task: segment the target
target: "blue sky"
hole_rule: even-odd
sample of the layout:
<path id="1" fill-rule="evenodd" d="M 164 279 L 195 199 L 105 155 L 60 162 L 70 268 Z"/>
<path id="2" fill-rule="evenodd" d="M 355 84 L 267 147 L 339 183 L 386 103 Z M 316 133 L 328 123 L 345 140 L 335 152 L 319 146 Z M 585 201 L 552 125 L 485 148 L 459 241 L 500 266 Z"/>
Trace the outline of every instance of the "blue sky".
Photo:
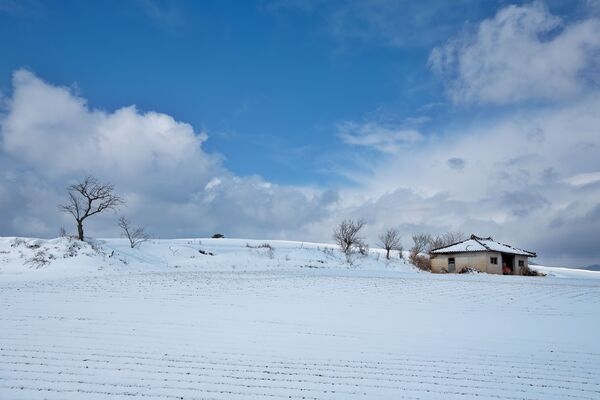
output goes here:
<path id="1" fill-rule="evenodd" d="M 466 20 L 483 18 L 493 14 L 503 2 L 433 2 L 427 5 L 391 7 L 397 20 L 389 23 L 405 25 L 406 42 L 399 45 L 389 44 L 391 32 L 376 32 L 377 28 L 360 23 L 364 32 L 353 36 L 351 24 L 361 16 L 351 3 L 240 1 L 198 2 L 105 1 L 93 6 L 84 2 L 26 3 L 5 7 L 0 33 L 11 40 L 0 43 L 3 61 L 0 67 L 2 90 L 9 93 L 12 71 L 25 66 L 52 84 L 75 85 L 94 108 L 115 109 L 127 104 L 135 104 L 142 110 L 158 110 L 209 132 L 211 138 L 205 148 L 222 153 L 227 158 L 226 165 L 237 174 L 258 174 L 280 183 L 330 183 L 337 178 L 323 172 L 328 166 L 331 149 L 340 145 L 335 128 L 339 121 L 360 119 L 378 112 L 386 119 L 400 120 L 422 114 L 419 108 L 440 101 L 443 87 L 426 65 L 431 47 L 445 40 L 444 33 L 459 31 Z M 348 26 L 334 30 L 334 13 L 347 9 Z M 403 15 L 406 8 L 424 15 L 422 21 Z"/>
<path id="2" fill-rule="evenodd" d="M 494 236 L 547 254 L 548 262 L 582 264 L 600 261 L 600 247 L 588 238 L 600 232 L 590 224 L 598 214 L 598 138 L 596 121 L 599 74 L 598 18 L 600 7 L 597 1 L 445 1 L 407 2 L 383 0 L 347 1 L 103 1 L 95 3 L 72 1 L 0 0 L 0 90 L 3 99 L 1 164 L 7 167 L 0 184 L 0 206 L 12 210 L 0 227 L 0 234 L 50 236 L 69 220 L 49 209 L 36 211 L 29 200 L 35 192 L 23 183 L 15 195 L 14 181 L 27 182 L 59 202 L 65 183 L 91 172 L 119 184 L 131 199 L 128 212 L 163 236 L 206 235 L 222 229 L 235 236 L 328 240 L 332 223 L 344 217 L 366 218 L 371 240 L 388 224 L 402 228 L 406 247 L 414 231 L 440 232 L 451 229 Z M 84 163 L 63 168 L 60 160 L 40 159 L 55 136 L 65 135 L 65 142 L 81 143 L 89 158 L 102 158 L 94 169 Z M 95 145 L 103 141 L 131 144 L 123 156 L 135 160 L 125 164 Z M 113 235 L 112 221 L 106 220 L 95 227 L 97 235 Z M 165 117 L 161 125 L 146 125 L 153 112 Z M 154 208 L 135 203 L 141 197 L 153 199 Z M 156 218 L 156 208 L 168 210 L 169 220 Z M 107 125 L 121 136 L 106 139 Z M 189 155 L 181 143 L 199 147 Z M 180 198 L 164 196 L 165 185 Z M 198 220 L 189 221 L 186 212 L 198 213 Z M 244 207 L 247 202 L 257 202 L 255 211 Z M 577 247 L 564 242 L 577 236 Z"/>

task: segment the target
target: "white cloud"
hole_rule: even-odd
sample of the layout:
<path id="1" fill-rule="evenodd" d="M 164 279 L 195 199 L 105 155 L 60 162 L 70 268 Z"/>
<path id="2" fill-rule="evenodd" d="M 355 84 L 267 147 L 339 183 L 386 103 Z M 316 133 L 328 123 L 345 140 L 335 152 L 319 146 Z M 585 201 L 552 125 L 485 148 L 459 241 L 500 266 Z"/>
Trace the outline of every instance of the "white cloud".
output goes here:
<path id="1" fill-rule="evenodd" d="M 128 205 L 122 212 L 162 236 L 196 236 L 220 231 L 228 235 L 267 236 L 277 233 L 284 237 L 303 238 L 299 226 L 322 216 L 320 191 L 275 185 L 259 177 L 237 177 L 223 167 L 219 156 L 205 152 L 201 146 L 209 137 L 203 132 L 195 132 L 191 125 L 177 121 L 171 116 L 155 112 L 142 112 L 131 106 L 111 111 L 93 109 L 70 89 L 46 83 L 31 72 L 21 70 L 14 72 L 12 93 L 8 96 L 5 113 L 0 117 L 0 205 L 0 233 L 14 235 L 55 235 L 61 225 L 71 227 L 69 216 L 58 213 L 57 204 L 64 201 L 66 185 L 88 174 L 93 174 L 101 180 L 114 183 L 117 191 L 126 197 Z M 112 235 L 116 233 L 115 216 L 108 214 L 89 222 L 92 235 Z"/>
<path id="2" fill-rule="evenodd" d="M 344 142 L 351 145 L 367 147 L 386 153 L 396 153 L 408 145 L 423 141 L 423 135 L 418 131 L 414 129 L 410 129 L 385 126 L 378 123 L 370 122 L 362 124 L 351 122 L 338 123 L 338 135 Z"/>
<path id="3" fill-rule="evenodd" d="M 369 237 L 375 238 L 377 233 L 389 225 L 403 228 L 405 246 L 410 242 L 410 233 L 420 231 L 462 230 L 468 233 L 488 235 L 537 251 L 544 262 L 570 262 L 584 264 L 597 262 L 598 248 L 587 239 L 590 234 L 600 238 L 600 225 L 592 221 L 600 215 L 600 188 L 595 171 L 600 171 L 600 130 L 600 95 L 589 95 L 568 106 L 558 105 L 533 111 L 525 109 L 494 118 L 470 128 L 461 127 L 434 136 L 428 135 L 421 145 L 396 157 L 382 158 L 375 161 L 370 175 L 355 175 L 361 188 L 344 190 L 339 197 L 343 199 L 340 209 L 349 215 L 360 216 L 368 221 Z M 561 226 L 553 221 L 560 215 Z"/>
<path id="4" fill-rule="evenodd" d="M 424 6 L 423 2 L 390 0 L 348 0 L 337 2 L 318 0 L 307 1 L 287 0 L 269 0 L 264 2 L 267 10 L 279 17 L 295 11 L 313 15 L 322 21 L 324 31 L 342 44 L 350 44 L 349 48 L 356 49 L 356 43 L 364 43 L 394 47 L 415 47 L 428 46 L 448 36 L 464 19 L 478 13 L 486 6 L 477 2 L 467 2 L 429 1 Z"/>
<path id="5" fill-rule="evenodd" d="M 172 3 L 164 4 L 160 4 L 153 0 L 137 0 L 136 3 L 139 8 L 150 20 L 163 29 L 170 31 L 174 31 L 183 27 L 186 25 L 186 20 L 183 12 Z"/>
<path id="6" fill-rule="evenodd" d="M 129 189 L 139 191 L 152 191 L 161 185 L 164 196 L 177 196 L 183 193 L 179 189 L 184 185 L 191 188 L 197 187 L 211 175 L 223 173 L 218 156 L 208 154 L 202 150 L 202 144 L 207 138 L 206 134 L 194 132 L 193 128 L 188 124 L 175 121 L 171 116 L 154 112 L 141 113 L 133 106 L 122 108 L 112 112 L 91 109 L 83 98 L 74 95 L 70 89 L 47 84 L 30 72 L 20 69 L 13 76 L 14 93 L 8 101 L 8 111 L 1 122 L 2 132 L 2 148 L 4 152 L 35 170 L 45 178 L 74 177 L 82 173 L 91 173 L 111 180 L 118 184 L 126 184 Z"/>
<path id="7" fill-rule="evenodd" d="M 565 181 L 572 185 L 576 186 L 580 186 L 589 184 L 594 183 L 600 181 L 600 171 L 596 172 L 578 174 L 567 178 L 566 177 Z"/>
<path id="8" fill-rule="evenodd" d="M 432 69 L 448 79 L 448 93 L 454 102 L 485 102 L 503 104 L 528 100 L 573 98 L 582 92 L 586 85 L 598 83 L 600 55 L 600 19 L 591 18 L 567 24 L 558 17 L 551 14 L 541 1 L 521 6 L 509 6 L 500 10 L 493 18 L 482 21 L 471 31 L 465 31 L 462 36 L 451 39 L 431 52 L 429 62 Z"/>
<path id="9" fill-rule="evenodd" d="M 72 221 L 55 207 L 65 199 L 64 186 L 90 172 L 115 183 L 118 191 L 126 197 L 129 206 L 122 210 L 134 223 L 147 226 L 150 232 L 162 237 L 191 237 L 221 232 L 228 236 L 330 241 L 332 227 L 344 217 L 363 218 L 367 221 L 366 236 L 373 246 L 379 233 L 389 226 L 401 227 L 407 247 L 412 233 L 420 231 L 434 232 L 451 229 L 491 236 L 538 252 L 543 262 L 565 256 L 582 264 L 597 262 L 597 246 L 589 237 L 600 237 L 600 188 L 593 171 L 600 171 L 599 95 L 587 95 L 568 106 L 558 105 L 535 111 L 524 109 L 468 129 L 457 125 L 456 131 L 425 137 L 409 128 L 371 123 L 345 125 L 348 143 L 370 147 L 389 155 L 371 160 L 372 172 L 354 175 L 355 186 L 326 190 L 273 184 L 257 176 L 239 177 L 224 168 L 219 157 L 202 150 L 207 135 L 167 115 L 125 107 L 114 111 L 96 110 L 66 88 L 52 86 L 26 71 L 17 71 L 5 112 L 0 118 L 0 234 L 55 236 L 61 225 L 72 231 Z M 87 229 L 92 236 L 115 236 L 118 232 L 113 214 L 91 220 Z M 394 152 L 407 146 L 410 151 Z"/>

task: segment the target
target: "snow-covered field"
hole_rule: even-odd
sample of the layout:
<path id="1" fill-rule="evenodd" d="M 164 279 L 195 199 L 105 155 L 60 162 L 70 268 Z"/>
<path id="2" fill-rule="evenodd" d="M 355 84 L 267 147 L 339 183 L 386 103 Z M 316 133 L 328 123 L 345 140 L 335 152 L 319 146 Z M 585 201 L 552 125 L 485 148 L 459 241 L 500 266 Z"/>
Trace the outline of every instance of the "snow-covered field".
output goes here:
<path id="1" fill-rule="evenodd" d="M 543 268 L 550 276 L 434 275 L 418 272 L 398 258 L 387 264 L 379 251 L 348 266 L 333 246 L 268 240 L 273 249 L 258 246 L 266 241 L 217 239 L 153 240 L 132 251 L 123 240 L 97 241 L 97 249 L 64 239 L 50 240 L 0 238 L 0 399 L 428 399 L 600 399 L 600 273 Z"/>

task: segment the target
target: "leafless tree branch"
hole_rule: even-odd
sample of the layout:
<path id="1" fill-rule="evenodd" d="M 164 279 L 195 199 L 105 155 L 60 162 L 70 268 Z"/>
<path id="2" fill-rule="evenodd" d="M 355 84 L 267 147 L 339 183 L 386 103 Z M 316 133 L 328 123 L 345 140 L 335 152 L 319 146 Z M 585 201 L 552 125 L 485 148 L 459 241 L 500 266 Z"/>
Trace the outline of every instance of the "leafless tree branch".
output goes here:
<path id="1" fill-rule="evenodd" d="M 363 254 L 368 252 L 368 247 L 359 233 L 365 224 L 365 222 L 361 220 L 356 220 L 348 219 L 343 221 L 342 221 L 334 231 L 333 238 L 345 255 L 348 262 L 351 262 L 352 253 L 356 250 Z"/>
<path id="2" fill-rule="evenodd" d="M 71 185 L 67 189 L 69 198 L 66 203 L 59 205 L 59 209 L 72 215 L 76 219 L 79 240 L 84 240 L 83 222 L 89 217 L 111 209 L 116 209 L 124 204 L 124 199 L 113 193 L 115 185 L 108 183 L 101 183 L 95 178 L 91 176 L 87 176 L 81 182 Z"/>
<path id="3" fill-rule="evenodd" d="M 118 220 L 118 226 L 124 231 L 123 235 L 129 240 L 131 248 L 137 247 L 150 238 L 148 234 L 145 233 L 145 228 L 141 227 L 133 228 L 128 220 L 125 216 L 121 216 Z"/>
<path id="4" fill-rule="evenodd" d="M 386 259 L 390 260 L 390 251 L 395 250 L 401 251 L 402 249 L 399 231 L 396 229 L 391 228 L 379 236 L 380 245 L 386 250 Z"/>

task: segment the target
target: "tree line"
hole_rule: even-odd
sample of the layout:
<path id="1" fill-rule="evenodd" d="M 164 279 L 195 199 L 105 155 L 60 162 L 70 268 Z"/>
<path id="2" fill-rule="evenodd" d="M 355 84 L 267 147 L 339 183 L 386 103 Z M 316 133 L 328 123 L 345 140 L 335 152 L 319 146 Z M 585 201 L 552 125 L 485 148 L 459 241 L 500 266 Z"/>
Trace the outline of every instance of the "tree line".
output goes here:
<path id="1" fill-rule="evenodd" d="M 116 210 L 125 204 L 125 200 L 115 193 L 113 184 L 98 181 L 94 176 L 86 176 L 83 180 L 67 187 L 68 200 L 59 206 L 60 210 L 69 214 L 75 219 L 78 240 L 83 241 L 85 237 L 84 230 L 84 221 L 93 216 L 111 210 Z M 356 255 L 368 255 L 369 247 L 361 233 L 366 224 L 364 220 L 345 219 L 336 226 L 333 233 L 333 239 L 345 256 L 348 263 L 352 263 Z M 409 251 L 409 259 L 413 264 L 422 269 L 430 269 L 429 258 L 426 254 L 433 249 L 449 245 L 465 239 L 466 235 L 462 232 L 457 231 L 434 235 L 419 233 L 412 235 L 413 243 Z M 150 238 L 143 227 L 133 225 L 126 216 L 119 216 L 117 223 L 118 227 L 122 230 L 124 237 L 128 239 L 131 248 L 135 248 Z M 397 251 L 402 258 L 401 232 L 395 228 L 388 228 L 378 236 L 377 245 L 386 250 L 386 259 L 390 260 L 392 251 Z M 217 234 L 212 237 L 223 237 L 223 234 Z"/>
<path id="2" fill-rule="evenodd" d="M 420 269 L 427 270 L 431 269 L 430 261 L 428 254 L 431 250 L 449 245 L 466 239 L 466 235 L 458 230 L 435 235 L 424 233 L 417 233 L 412 235 L 412 239 L 413 243 L 409 250 L 409 261 Z M 334 230 L 333 235 L 333 239 L 345 256 L 348 263 L 352 263 L 355 257 L 360 254 L 365 255 L 368 251 L 368 245 L 362 235 L 361 237 L 361 231 L 366 224 L 364 220 L 346 219 L 338 224 Z M 388 228 L 378 236 L 378 240 L 377 245 L 386 250 L 386 259 L 390 260 L 392 251 L 397 251 L 400 258 L 403 258 L 403 249 L 401 241 L 401 233 L 399 229 L 395 228 Z"/>

